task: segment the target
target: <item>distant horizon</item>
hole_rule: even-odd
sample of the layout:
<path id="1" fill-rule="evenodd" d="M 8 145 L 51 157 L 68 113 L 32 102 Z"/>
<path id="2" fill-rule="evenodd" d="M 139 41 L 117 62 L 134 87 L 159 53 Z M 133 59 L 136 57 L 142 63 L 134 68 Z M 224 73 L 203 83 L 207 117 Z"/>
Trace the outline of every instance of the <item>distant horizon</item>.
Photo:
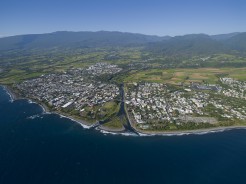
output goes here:
<path id="1" fill-rule="evenodd" d="M 210 35 L 224 34 L 236 32 L 240 32 L 246 29 L 245 19 L 246 15 L 245 6 L 246 8 L 246 1 L 242 0 L 225 0 L 221 1 L 207 0 L 206 1 L 200 0 L 157 0 L 153 1 L 149 0 L 78 0 L 71 1 L 67 0 L 45 0 L 41 1 L 25 0 L 10 0 L 1 2 L 0 11 L 0 37 L 7 37 L 15 35 L 36 34 L 50 33 L 59 30 L 69 30 L 77 32 L 82 30 L 95 31 L 103 30 L 136 33 L 147 35 L 167 36 L 165 35 L 173 36 L 204 33 Z"/>
<path id="2" fill-rule="evenodd" d="M 178 35 L 161 35 L 147 34 L 135 32 L 122 31 L 106 30 L 98 30 L 94 31 L 86 30 L 77 31 L 67 30 L 59 30 L 51 32 L 37 33 L 28 33 L 13 35 L 9 35 L 3 36 L 5 35 L 0 35 L 0 38 L 3 38 L 15 36 L 34 35 L 49 34 L 60 32 L 75 32 L 73 33 L 82 32 L 95 32 L 93 33 L 100 32 L 117 32 L 122 33 L 139 34 L 149 36 L 166 37 L 174 37 L 178 36 L 193 35 L 197 35 L 201 34 L 210 36 L 219 35 L 229 34 L 236 33 L 242 33 L 246 32 L 246 31 L 238 31 L 222 33 L 215 34 L 199 33 L 190 33 Z"/>

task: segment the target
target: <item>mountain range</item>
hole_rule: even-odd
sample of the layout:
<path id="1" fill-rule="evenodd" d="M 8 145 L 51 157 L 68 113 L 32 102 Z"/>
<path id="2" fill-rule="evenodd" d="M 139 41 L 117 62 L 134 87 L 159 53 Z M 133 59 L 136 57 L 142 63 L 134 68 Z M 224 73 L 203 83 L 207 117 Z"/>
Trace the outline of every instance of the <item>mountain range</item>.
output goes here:
<path id="1" fill-rule="evenodd" d="M 162 36 L 154 36 L 132 33 L 102 31 L 96 32 L 75 32 L 61 31 L 59 32 L 40 34 L 19 35 L 8 37 L 0 38 L 0 50 L 1 52 L 13 50 L 47 49 L 60 48 L 86 48 L 109 47 L 128 47 L 141 46 L 148 50 L 155 52 L 161 52 L 165 54 L 175 54 L 179 53 L 198 54 L 202 54 L 218 52 L 226 52 L 231 51 L 246 52 L 246 32 L 240 33 L 233 33 L 217 35 L 193 34 L 172 37 L 168 36 L 160 37 Z"/>

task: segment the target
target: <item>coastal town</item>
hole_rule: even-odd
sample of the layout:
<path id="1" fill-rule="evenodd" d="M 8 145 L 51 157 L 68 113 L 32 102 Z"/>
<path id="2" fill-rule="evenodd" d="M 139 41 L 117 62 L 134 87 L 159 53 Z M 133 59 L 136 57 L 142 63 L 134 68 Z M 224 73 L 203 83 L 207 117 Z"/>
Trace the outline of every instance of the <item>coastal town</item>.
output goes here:
<path id="1" fill-rule="evenodd" d="M 125 92 L 124 97 L 125 109 L 130 122 L 136 129 L 145 130 L 162 130 L 181 129 L 188 125 L 194 128 L 206 128 L 216 126 L 221 122 L 227 122 L 241 120 L 246 120 L 246 82 L 240 81 L 226 77 L 220 77 L 217 84 L 197 83 L 193 82 L 177 85 L 165 83 L 143 82 L 138 82 L 126 83 L 123 92 Z M 25 81 L 16 85 L 16 87 L 24 97 L 33 99 L 46 104 L 50 108 L 55 111 L 68 113 L 84 119 L 97 121 L 101 120 L 111 113 L 110 111 L 115 110 L 116 106 L 108 111 L 103 112 L 103 107 L 108 103 L 112 103 L 121 101 L 119 84 L 99 80 L 101 75 L 114 75 L 122 71 L 120 67 L 106 63 L 97 63 L 86 68 L 77 68 L 70 69 L 65 72 L 43 75 L 40 77 Z"/>
<path id="2" fill-rule="evenodd" d="M 95 119 L 95 114 L 98 112 L 92 112 L 94 111 L 93 107 L 101 107 L 108 102 L 117 100 L 117 97 L 119 97 L 119 87 L 114 84 L 105 83 L 90 77 L 96 75 L 103 75 L 106 71 L 108 75 L 109 74 L 114 74 L 120 71 L 121 69 L 116 67 L 116 66 L 103 63 L 99 63 L 86 69 L 71 69 L 66 72 L 53 74 L 42 75 L 41 77 L 25 81 L 22 83 L 16 85 L 16 87 L 21 93 L 24 97 L 33 99 L 44 103 L 53 110 L 57 111 L 69 112 L 73 114 L 78 116 L 85 117 L 91 115 L 92 119 Z M 100 108 L 96 108 L 97 111 L 100 111 Z"/>
<path id="3" fill-rule="evenodd" d="M 229 78 L 220 78 L 221 85 L 224 85 L 223 89 L 220 85 L 208 85 L 191 83 L 190 85 L 185 85 L 174 88 L 175 87 L 169 84 L 153 83 L 134 83 L 128 85 L 126 95 L 126 101 L 128 112 L 132 118 L 131 119 L 140 129 L 161 129 L 170 128 L 170 126 L 181 126 L 188 123 L 193 123 L 193 126 L 212 126 L 216 124 L 220 121 L 242 120 L 246 120 L 246 82 L 242 82 Z"/>

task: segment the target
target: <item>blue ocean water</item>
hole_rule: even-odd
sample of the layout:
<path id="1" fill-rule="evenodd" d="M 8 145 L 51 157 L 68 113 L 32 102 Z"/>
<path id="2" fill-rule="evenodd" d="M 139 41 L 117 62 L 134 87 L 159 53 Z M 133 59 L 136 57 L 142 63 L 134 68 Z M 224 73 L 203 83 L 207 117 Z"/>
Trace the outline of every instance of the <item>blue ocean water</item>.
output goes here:
<path id="1" fill-rule="evenodd" d="M 41 107 L 35 103 L 30 103 L 26 100 L 17 100 L 10 103 L 10 97 L 2 87 L 0 87 L 0 184 L 82 184 L 93 183 L 120 184 L 133 183 L 194 184 L 241 184 L 246 183 L 246 130 L 233 130 L 220 133 L 201 135 L 141 137 L 114 135 L 106 135 L 94 130 L 85 130 L 78 124 L 66 118 L 62 118 L 58 115 L 52 114 L 44 114 Z"/>

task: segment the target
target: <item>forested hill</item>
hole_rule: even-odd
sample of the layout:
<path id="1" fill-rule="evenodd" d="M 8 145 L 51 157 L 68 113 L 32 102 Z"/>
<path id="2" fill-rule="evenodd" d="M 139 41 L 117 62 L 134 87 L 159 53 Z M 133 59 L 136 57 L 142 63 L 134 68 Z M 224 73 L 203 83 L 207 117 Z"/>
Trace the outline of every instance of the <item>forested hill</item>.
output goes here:
<path id="1" fill-rule="evenodd" d="M 156 52 L 168 55 L 186 54 L 190 55 L 203 54 L 208 54 L 230 52 L 246 52 L 246 33 L 234 33 L 218 35 L 213 35 L 211 36 L 203 34 L 192 34 L 188 35 L 171 37 L 169 36 L 162 37 L 158 36 L 152 36 L 140 34 L 116 32 L 101 31 L 97 32 L 64 32 L 58 32 L 43 34 L 22 35 L 0 38 L 0 51 L 2 52 L 16 50 L 23 50 L 52 49 L 67 48 L 71 49 L 76 48 L 87 48 L 110 47 L 131 47 L 140 46 L 149 51 Z"/>
<path id="2" fill-rule="evenodd" d="M 61 32 L 57 32 L 45 34 L 39 34 L 23 35 L 7 37 L 0 39 L 0 50 L 26 49 L 46 48 L 47 49 L 56 47 L 60 48 L 69 47 L 98 47 L 119 46 L 137 46 L 141 44 L 145 44 L 151 42 L 157 42 L 165 40 L 169 38 L 169 37 L 148 36 L 148 35 L 128 33 L 116 32 L 98 31 L 100 32 L 69 32 L 63 31 Z"/>
<path id="3" fill-rule="evenodd" d="M 221 52 L 225 50 L 225 45 L 221 42 L 211 38 L 210 36 L 203 34 L 190 34 L 192 35 L 178 36 L 174 37 L 166 41 L 164 41 L 157 43 L 152 43 L 148 44 L 147 49 L 153 51 L 151 52 L 156 52 L 160 53 L 160 52 L 167 55 L 190 54 L 209 54 L 219 52 Z"/>
<path id="4" fill-rule="evenodd" d="M 246 33 L 229 33 L 231 34 L 215 35 L 211 36 L 203 34 L 193 34 L 173 37 L 168 40 L 163 41 L 154 43 L 149 43 L 147 47 L 146 48 L 151 51 L 161 53 L 167 55 L 193 55 L 223 53 L 234 53 L 236 52 L 241 53 L 245 53 L 246 51 Z"/>

